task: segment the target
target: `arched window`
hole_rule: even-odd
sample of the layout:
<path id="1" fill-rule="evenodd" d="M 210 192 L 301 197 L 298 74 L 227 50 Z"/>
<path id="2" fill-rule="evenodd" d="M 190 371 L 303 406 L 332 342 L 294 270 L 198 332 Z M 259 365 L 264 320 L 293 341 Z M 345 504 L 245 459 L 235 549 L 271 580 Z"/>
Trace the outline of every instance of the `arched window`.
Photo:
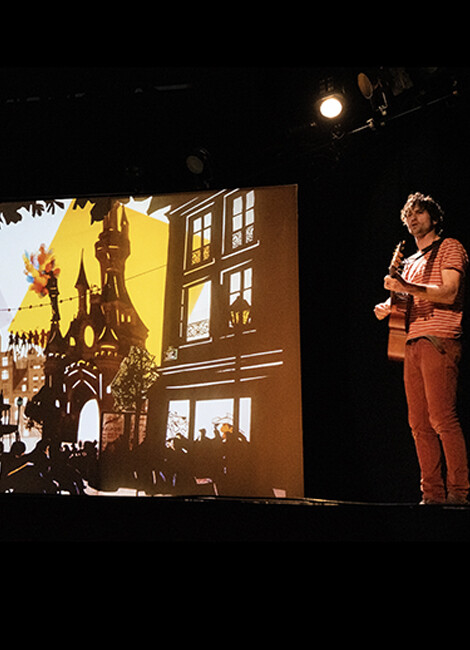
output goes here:
<path id="1" fill-rule="evenodd" d="M 92 442 L 96 441 L 99 444 L 100 426 L 100 415 L 98 401 L 95 399 L 91 399 L 85 403 L 80 413 L 79 420 L 77 438 L 78 443 L 82 442 L 83 443 L 88 441 Z"/>

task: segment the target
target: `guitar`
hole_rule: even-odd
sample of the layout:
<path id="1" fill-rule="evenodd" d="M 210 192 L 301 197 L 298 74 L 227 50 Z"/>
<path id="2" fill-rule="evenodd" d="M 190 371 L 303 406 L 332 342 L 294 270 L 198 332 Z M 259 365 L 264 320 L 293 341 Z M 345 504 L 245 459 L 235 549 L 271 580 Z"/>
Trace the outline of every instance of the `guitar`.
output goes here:
<path id="1" fill-rule="evenodd" d="M 389 333 L 387 354 L 390 361 L 404 361 L 406 337 L 408 328 L 409 298 L 404 300 L 402 296 L 397 296 L 395 292 L 391 292 L 391 312 L 389 316 Z M 400 269 L 403 259 L 403 254 L 406 242 L 402 241 L 397 246 L 394 252 L 389 268 L 389 274 L 392 278 L 397 275 Z"/>

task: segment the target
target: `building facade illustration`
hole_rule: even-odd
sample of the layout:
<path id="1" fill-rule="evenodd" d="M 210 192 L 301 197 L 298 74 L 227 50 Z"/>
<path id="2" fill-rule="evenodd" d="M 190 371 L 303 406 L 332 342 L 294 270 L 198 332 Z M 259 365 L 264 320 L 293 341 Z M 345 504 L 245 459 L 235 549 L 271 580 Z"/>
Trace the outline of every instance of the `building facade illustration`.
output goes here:
<path id="1" fill-rule="evenodd" d="M 11 345 L 6 351 L 0 352 L 0 401 L 2 430 L 9 432 L 1 442 L 11 442 L 14 436 L 26 436 L 30 433 L 25 429 L 23 417 L 24 409 L 29 400 L 33 399 L 43 386 L 45 378 L 44 371 L 44 357 L 43 352 L 39 347 L 31 345 L 27 347 L 25 343 L 21 353 L 17 353 Z"/>
<path id="2" fill-rule="evenodd" d="M 224 460 L 220 483 L 226 485 L 227 494 L 300 494 L 302 482 L 299 351 L 298 331 L 296 187 L 286 186 L 277 188 L 224 190 L 204 197 L 193 197 L 169 213 L 170 228 L 162 358 L 159 377 L 149 401 L 149 432 L 161 454 L 172 440 L 188 448 L 188 463 L 191 449 L 202 447 L 223 448 Z M 235 459 L 227 458 L 229 447 Z"/>

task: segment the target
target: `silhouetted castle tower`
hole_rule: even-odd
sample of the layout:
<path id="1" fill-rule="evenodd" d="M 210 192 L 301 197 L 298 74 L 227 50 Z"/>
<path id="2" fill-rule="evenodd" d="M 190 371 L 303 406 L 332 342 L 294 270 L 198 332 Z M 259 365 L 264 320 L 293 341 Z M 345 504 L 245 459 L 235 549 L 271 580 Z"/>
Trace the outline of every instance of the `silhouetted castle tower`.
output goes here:
<path id="1" fill-rule="evenodd" d="M 101 289 L 91 290 L 87 278 L 82 254 L 75 288 L 78 293 L 78 310 L 66 334 L 62 337 L 57 316 L 53 316 L 48 343 L 45 350 L 45 387 L 60 412 L 64 440 L 74 441 L 77 433 L 79 415 L 84 404 L 91 399 L 97 399 L 101 412 L 115 410 L 110 385 L 123 359 L 132 345 L 145 348 L 148 331 L 138 314 L 127 291 L 125 281 L 125 264 L 130 254 L 129 223 L 123 206 L 117 201 L 113 201 L 110 209 L 103 221 L 103 227 L 95 244 L 95 255 L 101 268 Z M 119 211 L 121 215 L 120 224 L 118 218 Z"/>
<path id="2" fill-rule="evenodd" d="M 120 229 L 118 227 L 118 212 L 120 205 L 116 200 L 103 220 L 103 229 L 95 245 L 95 254 L 101 266 L 101 307 L 105 322 L 105 329 L 102 333 L 100 339 L 103 344 L 108 339 L 116 340 L 119 352 L 125 356 L 132 344 L 144 348 L 148 330 L 141 320 L 134 307 L 127 292 L 125 284 L 125 264 L 130 252 L 129 225 L 123 205 Z"/>

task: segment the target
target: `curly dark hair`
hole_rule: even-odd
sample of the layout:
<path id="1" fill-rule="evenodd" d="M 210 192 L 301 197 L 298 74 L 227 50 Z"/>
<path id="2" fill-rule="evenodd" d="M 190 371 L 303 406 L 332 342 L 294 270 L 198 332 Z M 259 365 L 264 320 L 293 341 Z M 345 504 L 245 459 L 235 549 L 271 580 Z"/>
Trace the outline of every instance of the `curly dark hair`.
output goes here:
<path id="1" fill-rule="evenodd" d="M 419 192 L 417 192 L 409 195 L 407 200 L 401 211 L 400 217 L 403 223 L 406 224 L 406 219 L 411 211 L 417 208 L 421 210 L 427 210 L 433 222 L 436 224 L 435 229 L 437 234 L 440 235 L 443 229 L 444 212 L 438 202 L 430 196 L 426 196 Z"/>

